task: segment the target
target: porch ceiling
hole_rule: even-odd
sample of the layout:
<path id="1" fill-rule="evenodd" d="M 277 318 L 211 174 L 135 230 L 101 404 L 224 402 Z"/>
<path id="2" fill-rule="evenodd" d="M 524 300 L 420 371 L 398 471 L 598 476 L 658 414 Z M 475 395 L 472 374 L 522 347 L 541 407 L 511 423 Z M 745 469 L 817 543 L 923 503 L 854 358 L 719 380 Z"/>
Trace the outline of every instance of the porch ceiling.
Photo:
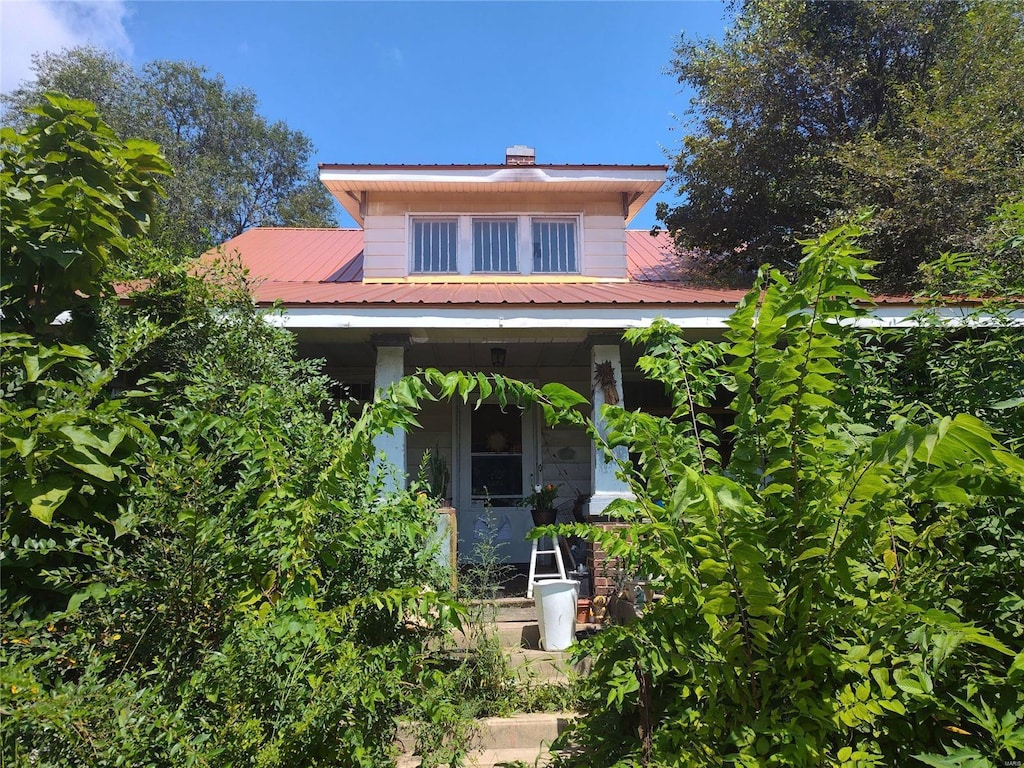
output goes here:
<path id="1" fill-rule="evenodd" d="M 439 342 L 429 342 L 422 344 L 413 344 L 406 354 L 406 365 L 413 367 L 437 367 L 443 369 L 467 368 L 477 370 L 486 370 L 501 373 L 524 369 L 577 367 L 589 365 L 589 349 L 583 342 L 569 343 L 550 342 L 544 343 L 500 343 L 506 351 L 506 365 L 501 369 L 493 369 L 491 361 L 490 347 L 500 345 L 495 343 Z"/>
<path id="2" fill-rule="evenodd" d="M 463 340 L 431 341 L 411 344 L 405 355 L 406 369 L 433 367 L 456 370 L 461 369 L 492 371 L 523 378 L 530 378 L 530 372 L 540 369 L 588 367 L 590 359 L 589 346 L 584 339 L 570 341 L 564 340 L 522 341 L 504 339 L 495 341 Z M 376 360 L 376 353 L 370 341 L 338 341 L 305 339 L 300 341 L 299 352 L 303 357 L 325 358 L 331 370 L 342 369 L 372 371 Z M 506 349 L 506 363 L 502 369 L 494 369 L 491 363 L 491 349 L 494 345 Z"/>
<path id="3" fill-rule="evenodd" d="M 445 344 L 489 345 L 569 343 L 583 343 L 591 332 L 584 328 L 542 328 L 538 329 L 500 328 L 475 330 L 464 327 L 427 328 L 423 327 L 383 328 L 361 327 L 352 328 L 316 327 L 298 327 L 292 329 L 300 341 L 328 345 L 336 345 L 340 343 L 369 343 L 375 333 L 383 332 L 408 336 L 413 345 L 432 343 Z"/>

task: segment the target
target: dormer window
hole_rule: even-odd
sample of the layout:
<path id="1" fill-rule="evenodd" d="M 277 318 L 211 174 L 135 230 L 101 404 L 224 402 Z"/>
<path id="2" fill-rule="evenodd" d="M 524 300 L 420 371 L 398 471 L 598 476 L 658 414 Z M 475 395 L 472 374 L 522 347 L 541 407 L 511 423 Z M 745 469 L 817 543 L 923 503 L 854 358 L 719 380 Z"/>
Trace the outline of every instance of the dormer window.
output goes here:
<path id="1" fill-rule="evenodd" d="M 320 179 L 358 226 L 365 228 L 362 264 L 363 281 L 449 284 L 483 282 L 504 283 L 552 283 L 623 281 L 629 278 L 624 229 L 664 183 L 666 166 L 597 164 L 537 164 L 534 149 L 516 145 L 507 150 L 502 164 L 321 164 Z"/>
<path id="2" fill-rule="evenodd" d="M 473 219 L 473 272 L 518 273 L 519 269 L 517 241 L 518 241 L 517 224 L 516 219 Z"/>
<path id="3" fill-rule="evenodd" d="M 457 257 L 458 245 L 458 219 L 450 219 L 413 219 L 411 228 L 413 257 L 412 272 L 417 273 L 458 273 Z"/>
<path id="4" fill-rule="evenodd" d="M 532 221 L 533 251 L 533 271 L 545 273 L 574 273 L 579 271 L 576 246 L 576 219 L 567 220 L 532 219 Z"/>
<path id="5" fill-rule="evenodd" d="M 409 275 L 432 275 L 437 274 L 514 276 L 576 274 L 581 272 L 579 217 L 516 215 L 503 213 L 495 215 L 414 215 L 408 217 L 409 259 Z"/>

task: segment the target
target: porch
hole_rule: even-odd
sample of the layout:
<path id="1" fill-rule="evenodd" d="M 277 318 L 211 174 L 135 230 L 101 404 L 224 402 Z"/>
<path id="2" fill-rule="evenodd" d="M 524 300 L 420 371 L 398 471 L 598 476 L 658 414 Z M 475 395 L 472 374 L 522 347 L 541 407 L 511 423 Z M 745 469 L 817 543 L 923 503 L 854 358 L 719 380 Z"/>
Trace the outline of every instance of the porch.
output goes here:
<path id="1" fill-rule="evenodd" d="M 545 427 L 539 408 L 503 408 L 496 402 L 486 402 L 478 408 L 458 401 L 426 403 L 417 418 L 423 429 L 381 436 L 376 446 L 386 459 L 378 468 L 390 486 L 398 488 L 417 476 L 426 453 L 442 458 L 452 475 L 447 495 L 457 514 L 457 560 L 462 565 L 479 561 L 481 545 L 494 545 L 501 559 L 522 574 L 530 559 L 531 543 L 525 537 L 534 525 L 530 513 L 521 500 L 538 485 L 555 484 L 558 488 L 555 506 L 563 511 L 558 522 L 570 522 L 574 501 L 582 496 L 581 519 L 597 521 L 612 500 L 629 496 L 628 486 L 615 475 L 615 464 L 607 463 L 581 428 L 565 426 Z M 612 393 L 595 382 L 594 371 L 598 363 L 610 363 L 614 379 L 614 397 L 626 407 L 652 409 L 668 405 L 665 393 L 646 384 L 635 365 L 640 352 L 620 341 L 620 336 L 546 328 L 542 335 L 492 331 L 478 335 L 452 329 L 387 334 L 345 333 L 340 329 L 308 330 L 299 336 L 301 355 L 325 358 L 329 375 L 345 383 L 355 398 L 369 400 L 376 389 L 423 368 L 500 374 L 537 384 L 560 382 L 587 396 L 598 410 Z M 586 562 L 586 552 L 579 551 L 578 560 Z"/>

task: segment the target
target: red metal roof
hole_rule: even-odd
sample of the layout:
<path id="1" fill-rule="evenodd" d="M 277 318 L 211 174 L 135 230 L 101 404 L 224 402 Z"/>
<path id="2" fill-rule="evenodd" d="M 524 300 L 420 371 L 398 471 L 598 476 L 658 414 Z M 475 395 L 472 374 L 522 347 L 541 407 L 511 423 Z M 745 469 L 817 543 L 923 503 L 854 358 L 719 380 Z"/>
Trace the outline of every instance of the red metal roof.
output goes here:
<path id="1" fill-rule="evenodd" d="M 357 282 L 362 280 L 363 231 L 359 229 L 317 228 L 252 228 L 226 242 L 220 249 L 226 254 L 237 252 L 252 276 L 273 283 Z"/>
<path id="2" fill-rule="evenodd" d="M 363 283 L 363 231 L 358 229 L 312 228 L 254 228 L 223 244 L 223 253 L 237 252 L 257 284 L 254 293 L 260 304 L 280 301 L 287 306 L 318 305 L 390 305 L 394 306 L 453 305 L 572 305 L 733 304 L 743 297 L 745 290 L 697 287 L 684 281 L 685 259 L 675 255 L 667 232 L 652 236 L 646 231 L 626 230 L 628 282 L 563 282 L 553 283 L 490 281 L 446 281 L 443 275 L 433 282 Z M 888 300 L 903 303 L 907 299 L 895 297 Z"/>

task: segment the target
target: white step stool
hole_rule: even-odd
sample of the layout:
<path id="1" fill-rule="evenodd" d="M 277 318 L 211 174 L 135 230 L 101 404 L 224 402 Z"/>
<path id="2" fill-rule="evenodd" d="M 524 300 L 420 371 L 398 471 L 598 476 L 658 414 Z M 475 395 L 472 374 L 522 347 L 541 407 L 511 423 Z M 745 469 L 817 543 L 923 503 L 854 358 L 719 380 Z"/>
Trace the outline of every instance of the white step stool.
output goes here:
<path id="1" fill-rule="evenodd" d="M 558 578 L 564 580 L 568 578 L 560 547 L 560 536 L 546 535 L 533 540 L 528 580 L 527 598 L 533 598 L 534 584 L 539 581 Z M 537 572 L 537 561 L 539 555 L 554 555 L 557 571 L 543 572 Z M 550 541 L 550 549 L 540 549 L 542 540 Z"/>

